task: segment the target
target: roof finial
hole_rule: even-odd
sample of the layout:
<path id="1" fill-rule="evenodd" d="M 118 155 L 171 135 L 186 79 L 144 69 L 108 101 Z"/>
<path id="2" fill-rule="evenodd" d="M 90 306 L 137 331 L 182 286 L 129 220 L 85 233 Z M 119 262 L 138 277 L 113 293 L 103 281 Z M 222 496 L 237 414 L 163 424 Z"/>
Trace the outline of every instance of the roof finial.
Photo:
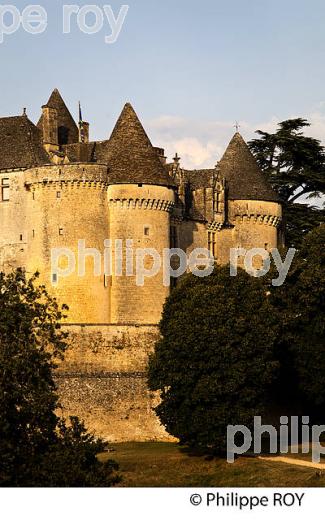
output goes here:
<path id="1" fill-rule="evenodd" d="M 236 121 L 234 126 L 236 129 L 236 133 L 238 133 L 240 126 L 238 122 L 239 121 Z"/>
<path id="2" fill-rule="evenodd" d="M 181 158 L 179 157 L 177 151 L 174 158 L 173 157 L 174 165 L 178 166 L 180 162 Z"/>
<path id="3" fill-rule="evenodd" d="M 23 116 L 27 116 L 27 112 L 25 106 L 23 109 Z"/>

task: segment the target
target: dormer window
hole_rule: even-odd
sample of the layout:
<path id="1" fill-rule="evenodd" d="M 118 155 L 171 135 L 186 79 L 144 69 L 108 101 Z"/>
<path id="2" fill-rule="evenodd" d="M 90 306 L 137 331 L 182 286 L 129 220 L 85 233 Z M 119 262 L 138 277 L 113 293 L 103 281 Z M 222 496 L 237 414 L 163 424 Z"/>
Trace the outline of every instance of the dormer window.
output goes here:
<path id="1" fill-rule="evenodd" d="M 1 201 L 9 201 L 9 189 L 10 191 L 9 184 L 9 178 L 2 178 L 1 183 Z"/>

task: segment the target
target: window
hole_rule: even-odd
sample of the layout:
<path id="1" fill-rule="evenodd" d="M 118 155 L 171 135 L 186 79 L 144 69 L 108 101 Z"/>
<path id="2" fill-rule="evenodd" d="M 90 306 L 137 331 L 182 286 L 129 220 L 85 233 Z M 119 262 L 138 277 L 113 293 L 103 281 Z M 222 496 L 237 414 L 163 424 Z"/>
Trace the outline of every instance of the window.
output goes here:
<path id="1" fill-rule="evenodd" d="M 23 236 L 24 235 L 20 234 L 20 241 L 23 241 Z"/>
<path id="2" fill-rule="evenodd" d="M 149 236 L 150 234 L 150 228 L 146 226 L 145 228 L 144 226 L 144 234 L 145 236 Z"/>
<path id="3" fill-rule="evenodd" d="M 104 287 L 107 288 L 112 286 L 112 276 L 105 274 L 104 275 Z"/>
<path id="4" fill-rule="evenodd" d="M 63 235 L 63 228 L 59 228 L 59 235 Z"/>
<path id="5" fill-rule="evenodd" d="M 9 201 L 9 178 L 3 178 L 1 181 L 1 200 L 4 201 Z"/>
<path id="6" fill-rule="evenodd" d="M 215 259 L 216 257 L 216 241 L 215 232 L 211 231 L 209 231 L 208 234 L 208 249 Z"/>
<path id="7" fill-rule="evenodd" d="M 220 191 L 216 191 L 215 194 L 215 212 L 220 213 L 221 211 L 221 193 Z"/>
<path id="8" fill-rule="evenodd" d="M 69 143 L 69 130 L 68 128 L 63 126 L 59 126 L 58 129 L 57 135 L 55 134 L 54 136 L 56 141 L 57 138 L 58 140 L 58 144 L 61 145 L 65 145 Z"/>
<path id="9" fill-rule="evenodd" d="M 177 230 L 176 226 L 171 226 L 170 229 L 170 246 L 173 250 L 173 248 L 177 248 L 178 244 L 177 243 Z"/>
<path id="10" fill-rule="evenodd" d="M 57 274 L 53 273 L 52 276 L 52 282 L 53 284 L 57 284 L 58 278 L 57 279 Z"/>
<path id="11" fill-rule="evenodd" d="M 59 191 L 57 191 L 56 196 L 57 198 L 61 198 L 61 192 Z"/>

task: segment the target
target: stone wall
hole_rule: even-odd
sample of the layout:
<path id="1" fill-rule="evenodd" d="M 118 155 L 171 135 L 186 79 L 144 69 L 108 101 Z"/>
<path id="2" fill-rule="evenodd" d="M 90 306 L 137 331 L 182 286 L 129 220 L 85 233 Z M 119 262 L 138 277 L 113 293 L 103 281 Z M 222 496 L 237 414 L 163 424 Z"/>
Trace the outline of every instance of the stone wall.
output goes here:
<path id="1" fill-rule="evenodd" d="M 64 416 L 77 415 L 84 420 L 87 426 L 106 439 L 112 442 L 158 440 L 172 440 L 161 425 L 153 410 L 158 401 L 156 394 L 148 391 L 146 374 L 148 355 L 152 350 L 159 335 L 157 326 L 129 326 L 125 325 L 103 326 L 66 326 L 70 339 L 70 347 L 66 353 L 65 360 L 57 370 L 56 379 L 63 408 L 62 412 Z"/>

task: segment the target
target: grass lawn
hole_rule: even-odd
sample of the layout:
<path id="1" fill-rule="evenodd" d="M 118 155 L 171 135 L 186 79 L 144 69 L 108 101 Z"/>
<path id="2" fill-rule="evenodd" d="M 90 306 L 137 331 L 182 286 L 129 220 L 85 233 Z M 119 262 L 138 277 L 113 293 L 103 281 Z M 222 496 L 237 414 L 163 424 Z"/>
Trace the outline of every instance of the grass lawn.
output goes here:
<path id="1" fill-rule="evenodd" d="M 228 464 L 225 460 L 218 458 L 206 461 L 206 457 L 189 455 L 184 449 L 173 443 L 153 442 L 145 443 L 122 443 L 112 445 L 115 451 L 100 455 L 101 460 L 112 459 L 119 463 L 120 468 L 119 473 L 124 480 L 118 486 L 123 487 L 325 487 L 325 473 L 317 476 L 317 470 L 308 468 L 292 466 L 283 463 L 261 460 L 257 458 L 241 457 L 233 464 Z"/>

